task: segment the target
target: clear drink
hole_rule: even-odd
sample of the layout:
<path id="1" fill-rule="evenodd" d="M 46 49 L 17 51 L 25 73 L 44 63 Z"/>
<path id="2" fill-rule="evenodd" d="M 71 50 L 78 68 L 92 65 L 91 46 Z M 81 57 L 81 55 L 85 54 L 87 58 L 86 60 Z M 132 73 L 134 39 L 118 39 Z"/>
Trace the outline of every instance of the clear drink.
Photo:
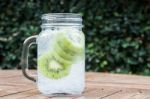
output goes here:
<path id="1" fill-rule="evenodd" d="M 47 95 L 63 93 L 72 94 L 80 94 L 83 92 L 85 84 L 84 85 L 85 79 L 84 77 L 85 69 L 84 65 L 85 66 L 84 43 L 84 37 L 83 33 L 76 28 L 68 27 L 69 28 L 60 27 L 56 29 L 46 29 L 43 31 L 42 31 L 37 40 L 38 46 L 38 77 L 37 82 L 38 88 L 43 94 Z"/>

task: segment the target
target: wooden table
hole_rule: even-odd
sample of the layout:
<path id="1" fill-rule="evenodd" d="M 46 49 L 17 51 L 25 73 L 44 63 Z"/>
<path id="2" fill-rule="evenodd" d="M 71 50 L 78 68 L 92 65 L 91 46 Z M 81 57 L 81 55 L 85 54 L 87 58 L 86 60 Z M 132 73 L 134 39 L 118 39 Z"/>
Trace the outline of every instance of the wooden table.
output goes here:
<path id="1" fill-rule="evenodd" d="M 40 93 L 39 92 L 36 87 L 36 84 L 31 81 L 27 80 L 22 74 L 21 71 L 17 70 L 1 70 L 0 73 L 0 99 L 44 99 L 52 98 L 53 99 L 150 99 L 150 77 L 139 76 L 133 75 L 125 75 L 117 74 L 97 73 L 86 73 L 86 87 L 85 91 L 81 96 L 67 97 L 48 97 L 44 96 Z"/>

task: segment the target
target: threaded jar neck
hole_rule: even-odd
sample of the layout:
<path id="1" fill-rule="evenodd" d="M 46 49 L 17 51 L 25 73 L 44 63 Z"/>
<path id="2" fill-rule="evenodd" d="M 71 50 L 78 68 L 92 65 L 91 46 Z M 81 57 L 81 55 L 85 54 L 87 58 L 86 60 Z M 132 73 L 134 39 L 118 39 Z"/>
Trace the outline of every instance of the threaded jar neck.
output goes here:
<path id="1" fill-rule="evenodd" d="M 58 26 L 77 26 L 82 27 L 82 16 L 80 14 L 70 13 L 49 13 L 47 14 L 43 14 L 41 18 L 42 19 L 42 23 L 41 27 L 45 27 Z"/>

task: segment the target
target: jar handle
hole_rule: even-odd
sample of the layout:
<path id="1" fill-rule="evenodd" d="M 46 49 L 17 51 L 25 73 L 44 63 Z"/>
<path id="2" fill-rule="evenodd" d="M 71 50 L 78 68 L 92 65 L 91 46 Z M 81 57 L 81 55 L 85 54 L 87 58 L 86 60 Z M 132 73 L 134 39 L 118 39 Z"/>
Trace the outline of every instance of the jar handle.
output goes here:
<path id="1" fill-rule="evenodd" d="M 26 39 L 23 44 L 23 47 L 21 60 L 21 64 L 23 75 L 30 80 L 34 81 L 35 83 L 36 81 L 36 79 L 34 77 L 30 76 L 27 74 L 28 66 L 28 54 L 30 45 L 35 44 L 36 44 L 37 35 L 33 36 L 31 36 Z"/>

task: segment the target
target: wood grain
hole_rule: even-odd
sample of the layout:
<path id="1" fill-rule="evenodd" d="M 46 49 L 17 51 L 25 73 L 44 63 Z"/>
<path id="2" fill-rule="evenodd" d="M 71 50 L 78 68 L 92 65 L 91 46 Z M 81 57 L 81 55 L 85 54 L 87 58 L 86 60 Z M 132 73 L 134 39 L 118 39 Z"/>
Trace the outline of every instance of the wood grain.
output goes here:
<path id="1" fill-rule="evenodd" d="M 22 74 L 20 70 L 0 70 L 0 99 L 2 98 L 3 99 L 50 99 L 48 98 L 55 99 L 150 99 L 150 77 L 141 76 L 133 75 L 114 74 L 100 73 L 95 73 L 89 72 L 91 73 L 86 73 L 86 86 L 85 90 L 83 94 L 78 96 L 71 96 L 55 97 L 57 96 L 48 97 L 43 95 L 38 91 L 35 83 L 26 79 Z M 35 74 L 35 71 L 31 71 L 32 74 Z"/>

